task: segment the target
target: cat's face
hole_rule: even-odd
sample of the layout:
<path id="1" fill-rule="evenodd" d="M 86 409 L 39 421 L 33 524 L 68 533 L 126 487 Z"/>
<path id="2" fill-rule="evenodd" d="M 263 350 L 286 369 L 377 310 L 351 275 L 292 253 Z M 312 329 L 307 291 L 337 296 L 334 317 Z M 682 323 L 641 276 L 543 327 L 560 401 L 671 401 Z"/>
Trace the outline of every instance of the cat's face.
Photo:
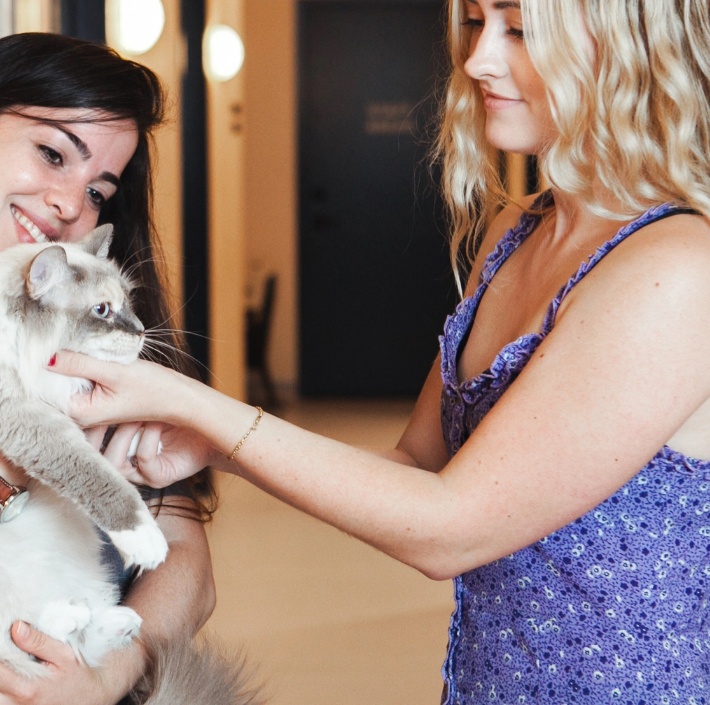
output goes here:
<path id="1" fill-rule="evenodd" d="M 58 347 L 84 353 L 101 359 L 125 363 L 131 362 L 137 358 L 144 341 L 144 327 L 133 312 L 130 302 L 130 283 L 114 263 L 106 258 L 111 234 L 111 226 L 102 226 L 79 244 L 65 244 L 46 247 L 34 257 L 26 278 L 26 286 L 33 322 L 40 332 L 43 325 L 48 327 L 61 326 Z"/>
<path id="2" fill-rule="evenodd" d="M 94 271 L 89 275 L 90 281 L 73 282 L 64 286 L 68 315 L 67 337 L 63 347 L 102 359 L 124 363 L 129 363 L 137 359 L 144 341 L 144 327 L 132 311 L 129 298 L 129 290 L 123 281 L 107 275 L 105 271 Z"/>

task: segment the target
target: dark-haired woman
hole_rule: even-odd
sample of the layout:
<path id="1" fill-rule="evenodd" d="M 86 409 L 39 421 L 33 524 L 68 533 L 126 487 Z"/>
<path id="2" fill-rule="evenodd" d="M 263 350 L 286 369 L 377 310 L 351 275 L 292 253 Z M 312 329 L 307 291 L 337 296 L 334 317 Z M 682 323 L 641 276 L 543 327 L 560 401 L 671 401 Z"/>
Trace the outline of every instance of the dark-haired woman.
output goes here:
<path id="1" fill-rule="evenodd" d="M 163 92 L 154 73 L 106 48 L 59 35 L 30 33 L 0 38 L 0 250 L 21 242 L 77 241 L 98 224 L 110 221 L 115 229 L 111 255 L 130 268 L 137 285 L 135 302 L 138 313 L 148 329 L 169 326 L 170 313 L 156 263 L 156 240 L 153 228 L 150 142 L 151 132 L 163 119 Z M 203 521 L 209 517 L 213 496 L 209 477 L 202 472 L 196 480 L 150 497 L 151 504 L 160 505 L 157 519 L 171 546 L 166 564 L 135 579 L 121 572 L 118 555 L 107 546 L 107 560 L 117 565 L 117 579 L 125 593 L 125 601 L 143 617 L 142 635 L 167 640 L 198 630 L 210 615 L 214 604 L 214 587 Z M 113 653 L 100 671 L 78 662 L 70 648 L 20 623 L 13 626 L 13 638 L 18 646 L 47 664 L 47 678 L 29 682 L 0 664 L 0 703 L 43 705 L 113 705 L 124 696 L 144 670 L 147 656 L 142 645 Z M 106 426 L 91 430 L 91 441 L 119 468 L 127 463 L 127 449 L 139 425 L 120 425 L 108 439 Z M 156 452 L 160 428 L 146 429 L 138 449 L 142 456 Z M 180 455 L 180 464 L 195 471 L 206 466 L 206 457 Z M 0 460 L 0 475 L 9 482 L 16 481 L 17 470 Z M 172 458 L 170 432 L 161 435 L 166 460 Z M 187 372 L 178 355 L 171 355 L 162 362 Z"/>

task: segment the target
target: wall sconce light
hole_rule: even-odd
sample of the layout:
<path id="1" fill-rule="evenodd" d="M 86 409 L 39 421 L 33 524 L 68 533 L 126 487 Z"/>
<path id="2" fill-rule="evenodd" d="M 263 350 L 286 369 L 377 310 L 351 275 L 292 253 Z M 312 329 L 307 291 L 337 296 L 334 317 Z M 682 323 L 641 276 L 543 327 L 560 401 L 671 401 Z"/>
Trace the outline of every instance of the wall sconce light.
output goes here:
<path id="1" fill-rule="evenodd" d="M 238 73 L 244 63 L 245 51 L 242 39 L 234 29 L 226 25 L 218 24 L 207 27 L 203 40 L 203 64 L 206 75 L 213 80 L 222 82 L 230 80 Z"/>
<path id="2" fill-rule="evenodd" d="M 108 44 L 126 54 L 133 55 L 139 55 L 148 51 L 156 44 L 162 33 L 165 22 L 165 11 L 161 0 L 106 0 L 106 35 Z"/>

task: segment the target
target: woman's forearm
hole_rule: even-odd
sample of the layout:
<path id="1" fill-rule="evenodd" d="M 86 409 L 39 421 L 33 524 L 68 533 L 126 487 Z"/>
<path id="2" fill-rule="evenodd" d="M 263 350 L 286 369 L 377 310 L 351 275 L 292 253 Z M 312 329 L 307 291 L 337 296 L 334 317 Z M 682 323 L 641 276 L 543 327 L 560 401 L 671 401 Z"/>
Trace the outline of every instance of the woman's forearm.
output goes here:
<path id="1" fill-rule="evenodd" d="M 434 578 L 448 578 L 455 570 L 445 568 L 447 548 L 445 512 L 447 497 L 443 481 L 437 474 L 413 468 L 410 459 L 402 453 L 396 453 L 396 460 L 305 431 L 266 413 L 254 431 L 248 436 L 232 461 L 228 459 L 237 443 L 243 438 L 257 417 L 255 408 L 232 399 L 214 390 L 196 386 L 188 391 L 180 406 L 189 412 L 180 412 L 173 422 L 189 426 L 208 440 L 220 454 L 214 463 L 217 469 L 239 475 L 284 501 L 366 542 Z M 452 533 L 450 551 L 460 542 Z"/>
<path id="2" fill-rule="evenodd" d="M 155 570 L 145 572 L 135 580 L 126 597 L 125 603 L 137 611 L 143 619 L 141 635 L 154 639 L 168 641 L 185 633 L 194 634 L 202 627 L 213 611 L 215 602 L 215 592 L 209 548 L 203 524 L 186 517 L 171 514 L 164 510 L 159 515 L 157 521 L 168 542 L 169 548 L 166 561 Z"/>

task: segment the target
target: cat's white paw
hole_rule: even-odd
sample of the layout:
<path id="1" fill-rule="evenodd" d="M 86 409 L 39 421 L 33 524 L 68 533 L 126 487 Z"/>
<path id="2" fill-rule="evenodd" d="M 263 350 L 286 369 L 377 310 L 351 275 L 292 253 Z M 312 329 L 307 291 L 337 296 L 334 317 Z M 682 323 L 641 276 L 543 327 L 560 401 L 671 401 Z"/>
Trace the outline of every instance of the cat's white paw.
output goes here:
<path id="1" fill-rule="evenodd" d="M 83 633 L 79 650 L 83 659 L 89 666 L 96 667 L 100 665 L 107 652 L 128 646 L 139 633 L 142 620 L 136 612 L 130 608 L 121 606 L 113 606 L 94 611 L 91 623 Z"/>
<path id="2" fill-rule="evenodd" d="M 168 549 L 167 541 L 155 523 L 151 519 L 150 523 L 143 523 L 134 529 L 108 532 L 109 537 L 122 556 L 127 567 L 136 565 L 144 569 L 154 569 L 165 560 Z"/>
<path id="3" fill-rule="evenodd" d="M 57 600 L 47 604 L 40 615 L 37 622 L 37 628 L 51 637 L 62 642 L 67 642 L 70 636 L 85 629 L 91 620 L 91 611 L 87 603 L 63 600 Z"/>
<path id="4" fill-rule="evenodd" d="M 92 629 L 102 636 L 109 647 L 113 649 L 121 648 L 127 645 L 138 635 L 142 621 L 141 617 L 131 608 L 120 606 L 115 606 L 95 616 L 92 625 Z"/>

